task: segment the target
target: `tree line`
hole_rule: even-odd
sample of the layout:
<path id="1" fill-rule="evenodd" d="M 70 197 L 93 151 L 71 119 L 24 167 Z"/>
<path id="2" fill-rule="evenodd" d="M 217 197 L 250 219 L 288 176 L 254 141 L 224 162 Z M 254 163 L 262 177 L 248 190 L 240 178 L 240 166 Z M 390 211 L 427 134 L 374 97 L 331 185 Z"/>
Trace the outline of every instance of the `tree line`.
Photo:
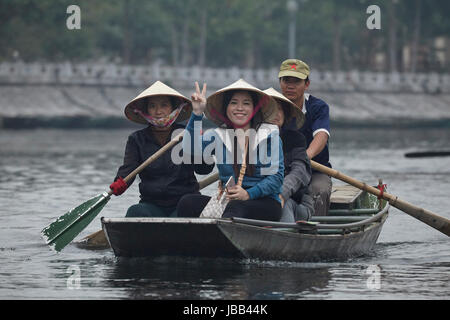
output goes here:
<path id="1" fill-rule="evenodd" d="M 194 65 L 216 68 L 238 67 L 245 68 L 267 68 L 278 66 L 280 62 L 288 57 L 289 23 L 295 18 L 295 48 L 296 56 L 308 62 L 313 68 L 321 70 L 363 70 L 420 72 L 427 71 L 448 72 L 450 21 L 447 16 L 450 11 L 450 2 L 445 0 L 296 0 L 297 11 L 288 6 L 288 0 L 46 0 L 0 0 L 0 61 L 36 61 L 47 62 L 70 61 L 75 62 L 98 61 L 128 64 L 151 64 L 157 62 L 168 65 L 185 67 Z M 81 8 L 81 30 L 69 30 L 65 24 L 69 16 L 65 8 L 74 4 Z M 367 6 L 376 4 L 380 7 L 381 30 L 369 30 L 365 22 L 369 16 L 366 12 Z"/>

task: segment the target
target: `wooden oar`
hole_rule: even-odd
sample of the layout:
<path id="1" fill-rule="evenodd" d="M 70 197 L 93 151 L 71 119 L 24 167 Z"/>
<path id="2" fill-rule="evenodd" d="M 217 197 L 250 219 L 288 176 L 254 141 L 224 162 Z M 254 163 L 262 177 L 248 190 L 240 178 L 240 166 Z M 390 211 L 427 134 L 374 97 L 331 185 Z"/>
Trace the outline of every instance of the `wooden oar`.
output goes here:
<path id="1" fill-rule="evenodd" d="M 225 194 L 227 187 L 228 183 L 227 181 L 227 185 L 223 187 L 221 191 L 218 191 L 218 194 L 213 195 L 206 205 L 203 209 L 200 215 L 200 218 L 211 218 L 213 219 L 221 217 L 226 206 L 228 201 L 225 197 L 224 192 Z M 249 141 L 247 135 L 245 138 L 245 143 L 243 156 L 243 160 L 238 178 L 237 185 L 242 186 L 243 179 L 245 174 L 247 164 L 246 161 L 248 146 Z M 231 176 L 228 181 L 233 181 Z"/>
<path id="2" fill-rule="evenodd" d="M 450 151 L 426 151 L 424 152 L 413 152 L 407 153 L 406 152 L 405 157 L 410 158 L 414 158 L 433 157 L 441 157 L 450 156 Z"/>
<path id="3" fill-rule="evenodd" d="M 85 237 L 75 244 L 79 247 L 86 249 L 105 249 L 110 247 L 109 243 L 107 239 L 103 230 L 98 231 L 93 233 Z M 219 173 L 217 172 L 200 181 L 199 182 L 199 191 L 215 182 L 219 179 Z"/>
<path id="4" fill-rule="evenodd" d="M 243 158 L 243 162 L 241 166 L 240 172 L 238 180 L 237 185 L 242 186 L 243 179 L 246 171 L 247 163 L 247 155 L 248 151 L 249 137 L 247 136 L 245 136 L 245 142 Z"/>
<path id="5" fill-rule="evenodd" d="M 336 170 L 322 165 L 314 161 L 311 161 L 312 168 L 356 187 L 360 189 L 387 200 L 391 205 L 417 219 L 425 223 L 435 229 L 445 234 L 450 237 L 450 220 L 425 209 L 421 208 L 402 200 L 395 196 L 368 185 L 353 178 L 343 174 Z"/>
<path id="6" fill-rule="evenodd" d="M 69 243 L 94 219 L 107 203 L 110 199 L 113 191 L 109 190 L 88 200 L 82 204 L 68 212 L 43 229 L 41 233 L 47 244 L 57 251 L 60 251 Z M 125 182 L 129 182 L 146 167 L 182 140 L 183 136 L 183 132 L 182 132 L 151 156 L 137 168 L 126 177 L 124 179 Z"/>
<path id="7" fill-rule="evenodd" d="M 219 173 L 217 172 L 208 177 L 203 179 L 204 180 L 199 181 L 199 190 L 200 190 L 210 185 L 215 182 L 219 179 Z"/>

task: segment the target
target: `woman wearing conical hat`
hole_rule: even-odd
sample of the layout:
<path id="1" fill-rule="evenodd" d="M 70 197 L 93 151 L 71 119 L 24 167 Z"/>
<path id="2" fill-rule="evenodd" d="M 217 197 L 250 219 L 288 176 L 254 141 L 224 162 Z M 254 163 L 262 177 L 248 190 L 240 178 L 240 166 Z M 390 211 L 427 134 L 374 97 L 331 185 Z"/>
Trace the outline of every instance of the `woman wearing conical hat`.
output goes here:
<path id="1" fill-rule="evenodd" d="M 226 197 L 229 201 L 223 213 L 222 218 L 239 217 L 275 221 L 279 220 L 281 216 L 281 201 L 279 196 L 283 180 L 284 168 L 282 146 L 277 127 L 271 124 L 265 123 L 265 119 L 269 117 L 274 109 L 274 100 L 268 95 L 241 79 L 234 83 L 216 92 L 206 99 L 206 83 L 201 92 L 196 82 L 196 91 L 192 96 L 193 110 L 183 138 L 183 152 L 196 154 L 192 145 L 200 146 L 204 157 L 206 152 L 211 151 L 215 157 L 221 183 L 225 185 L 231 178 L 235 185 L 226 189 Z M 177 209 L 180 216 L 198 217 L 211 198 L 203 195 L 186 195 L 180 201 Z M 214 130 L 208 130 L 202 135 L 195 133 L 196 128 L 203 118 L 203 112 L 219 127 Z M 245 171 L 241 169 L 243 154 L 247 154 Z M 246 144 L 244 133 L 249 137 Z M 243 180 L 238 179 L 242 174 Z"/>
<path id="2" fill-rule="evenodd" d="M 128 119 L 136 123 L 146 125 L 146 127 L 131 134 L 128 138 L 126 146 L 123 165 L 119 168 L 114 182 L 109 186 L 116 196 L 120 195 L 134 182 L 129 180 L 128 185 L 123 179 L 149 157 L 170 141 L 173 130 L 185 127 L 178 123 L 189 118 L 192 108 L 190 100 L 158 80 L 129 103 L 125 108 L 125 114 Z M 174 164 L 171 159 L 171 152 L 166 152 L 149 165 L 139 174 L 141 181 L 139 185 L 140 197 L 140 202 L 130 207 L 127 212 L 126 217 L 161 217 L 176 216 L 176 207 L 179 200 L 184 194 L 198 193 L 199 187 L 193 170 L 200 174 L 208 174 L 214 166 L 199 165 L 195 166 L 183 164 Z"/>
<path id="3" fill-rule="evenodd" d="M 311 164 L 306 152 L 306 139 L 303 134 L 298 131 L 302 126 L 305 120 L 303 112 L 292 102 L 272 87 L 263 91 L 274 98 L 277 104 L 276 110 L 267 121 L 276 125 L 280 128 L 280 134 L 283 144 L 283 148 L 285 171 L 285 175 L 282 190 L 280 197 L 282 201 L 282 216 L 280 221 L 285 222 L 293 222 L 301 220 L 306 221 L 310 219 L 314 212 L 314 200 L 312 196 L 311 177 L 312 173 L 311 168 Z"/>

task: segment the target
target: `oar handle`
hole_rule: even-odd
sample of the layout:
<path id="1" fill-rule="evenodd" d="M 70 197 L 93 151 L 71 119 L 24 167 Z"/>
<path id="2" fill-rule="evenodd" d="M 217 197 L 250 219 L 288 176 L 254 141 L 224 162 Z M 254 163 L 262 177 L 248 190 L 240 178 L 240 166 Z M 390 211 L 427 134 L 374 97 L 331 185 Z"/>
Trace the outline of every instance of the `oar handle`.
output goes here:
<path id="1" fill-rule="evenodd" d="M 219 173 L 217 172 L 198 182 L 199 184 L 199 190 L 200 190 L 210 185 L 215 182 L 219 179 Z"/>
<path id="2" fill-rule="evenodd" d="M 152 155 L 134 170 L 128 175 L 123 179 L 126 183 L 135 178 L 137 174 L 139 174 L 146 167 L 157 159 L 168 150 L 170 149 L 177 144 L 183 139 L 183 135 L 184 131 L 183 131 L 172 139 L 172 140 L 162 147 L 156 152 Z M 112 195 L 112 190 L 109 190 L 107 194 Z"/>
<path id="3" fill-rule="evenodd" d="M 345 175 L 334 169 L 325 166 L 311 160 L 311 164 L 312 168 L 356 187 L 386 200 L 393 206 L 402 211 L 423 222 L 450 237 L 450 220 L 444 217 L 442 217 L 432 212 L 416 206 L 402 200 L 397 197 L 386 192 L 382 192 L 378 189 L 368 185 L 349 176 Z"/>
<path id="4" fill-rule="evenodd" d="M 243 162 L 241 167 L 239 176 L 238 180 L 237 185 L 242 186 L 242 184 L 246 169 L 247 165 L 247 160 L 246 162 L 247 157 L 248 147 L 248 143 L 249 141 L 247 135 L 245 138 L 245 144 L 243 158 Z"/>

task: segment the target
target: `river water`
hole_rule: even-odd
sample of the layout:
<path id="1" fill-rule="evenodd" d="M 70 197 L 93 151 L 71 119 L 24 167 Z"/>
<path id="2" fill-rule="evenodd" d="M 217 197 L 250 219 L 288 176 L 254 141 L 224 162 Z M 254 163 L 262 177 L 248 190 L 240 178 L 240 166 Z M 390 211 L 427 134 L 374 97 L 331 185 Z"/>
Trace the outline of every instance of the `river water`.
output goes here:
<path id="1" fill-rule="evenodd" d="M 40 236 L 40 231 L 57 217 L 86 200 L 106 190 L 121 163 L 127 136 L 133 130 L 71 130 L 40 129 L 36 130 L 0 130 L 0 299 L 450 299 L 450 242 L 448 237 L 393 207 L 373 252 L 365 256 L 338 262 L 302 263 L 244 260 L 222 260 L 170 258 L 146 259 L 117 259 L 110 250 L 87 251 L 70 244 L 60 253 L 51 252 Z M 450 129 L 349 129 L 337 128 L 332 131 L 331 150 L 331 162 L 337 170 L 371 184 L 377 184 L 379 177 L 388 185 L 388 191 L 407 201 L 450 219 L 450 157 L 410 159 L 404 157 L 405 152 L 433 150 L 450 150 Z M 79 238 L 100 229 L 99 217 L 122 217 L 128 207 L 138 201 L 138 190 L 136 182 L 123 196 L 113 198 Z M 212 192 L 211 186 L 205 193 Z"/>

